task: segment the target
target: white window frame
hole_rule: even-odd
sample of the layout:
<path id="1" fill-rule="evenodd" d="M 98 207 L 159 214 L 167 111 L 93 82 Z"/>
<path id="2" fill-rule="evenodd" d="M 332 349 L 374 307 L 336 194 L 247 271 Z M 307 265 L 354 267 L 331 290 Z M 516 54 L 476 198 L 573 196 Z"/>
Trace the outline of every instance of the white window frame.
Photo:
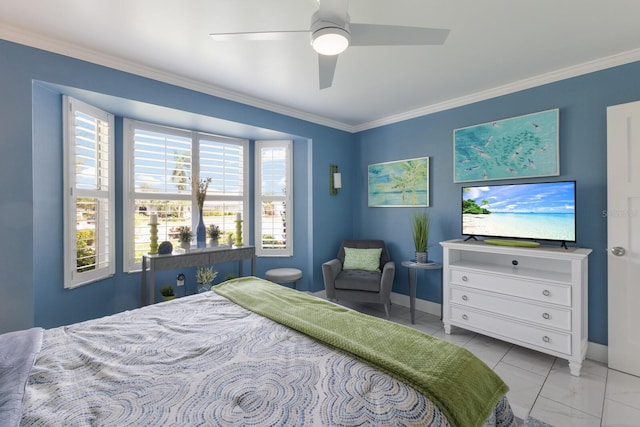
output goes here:
<path id="1" fill-rule="evenodd" d="M 70 97 L 63 96 L 63 168 L 64 242 L 64 288 L 69 289 L 107 278 L 115 274 L 116 247 L 115 242 L 115 195 L 114 116 L 97 108 Z M 97 188 L 93 189 L 81 188 L 76 185 L 77 166 L 76 159 L 76 112 L 88 115 L 98 122 L 98 126 L 106 126 L 106 140 L 96 136 L 96 163 L 107 163 L 106 168 L 95 169 Z M 94 223 L 95 231 L 94 239 L 96 268 L 78 273 L 77 258 L 77 233 L 78 229 L 77 206 L 77 199 L 83 197 L 100 198 L 106 202 L 101 204 Z M 108 175 L 100 174 L 100 170 Z"/>
<path id="2" fill-rule="evenodd" d="M 249 211 L 249 158 L 248 154 L 249 144 L 248 140 L 233 138 L 188 130 L 178 129 L 162 125 L 143 122 L 131 119 L 124 119 L 123 128 L 123 250 L 123 268 L 125 272 L 135 272 L 141 270 L 141 262 L 135 262 L 135 218 L 131 214 L 134 210 L 136 200 L 154 197 L 164 200 L 191 200 L 191 212 L 198 212 L 196 197 L 190 184 L 191 194 L 153 193 L 135 193 L 135 168 L 134 155 L 135 146 L 134 137 L 136 128 L 158 133 L 170 134 L 191 139 L 191 175 L 198 178 L 200 169 L 200 141 L 205 140 L 237 145 L 242 147 L 243 157 L 243 182 L 242 195 L 235 196 L 206 194 L 205 204 L 211 201 L 241 201 L 243 206 L 242 217 L 246 218 Z M 191 218 L 191 229 L 195 232 L 199 216 L 194 214 Z M 246 235 L 249 228 L 247 222 L 243 220 L 243 239 L 246 245 Z"/>
<path id="3" fill-rule="evenodd" d="M 254 211 L 255 225 L 255 233 L 254 238 L 256 250 L 256 255 L 267 257 L 289 257 L 293 256 L 294 217 L 293 194 L 293 153 L 292 149 L 293 145 L 291 140 L 276 140 L 274 141 L 255 141 L 254 153 L 255 163 Z M 261 151 L 263 147 L 284 148 L 287 158 L 285 163 L 286 169 L 285 173 L 286 185 L 285 195 L 283 196 L 262 194 L 262 172 Z M 286 243 L 284 248 L 280 249 L 264 249 L 262 242 L 262 204 L 266 201 L 271 201 L 284 202 L 286 207 L 285 215 L 286 231 Z"/>

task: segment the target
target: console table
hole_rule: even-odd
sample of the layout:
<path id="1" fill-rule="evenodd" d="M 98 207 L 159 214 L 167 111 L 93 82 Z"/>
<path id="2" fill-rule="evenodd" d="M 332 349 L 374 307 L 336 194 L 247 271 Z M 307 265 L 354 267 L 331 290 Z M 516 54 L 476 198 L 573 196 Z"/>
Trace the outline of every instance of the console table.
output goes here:
<path id="1" fill-rule="evenodd" d="M 164 255 L 153 255 L 145 254 L 142 258 L 141 291 L 141 300 L 143 305 L 153 304 L 155 292 L 155 272 L 163 270 L 173 270 L 188 267 L 205 266 L 238 260 L 239 275 L 243 276 L 243 259 L 251 259 L 251 275 L 255 275 L 255 246 L 243 246 L 241 247 L 226 247 L 194 248 L 188 249 L 183 253 L 175 253 Z M 147 284 L 147 267 L 149 270 L 149 279 Z"/>

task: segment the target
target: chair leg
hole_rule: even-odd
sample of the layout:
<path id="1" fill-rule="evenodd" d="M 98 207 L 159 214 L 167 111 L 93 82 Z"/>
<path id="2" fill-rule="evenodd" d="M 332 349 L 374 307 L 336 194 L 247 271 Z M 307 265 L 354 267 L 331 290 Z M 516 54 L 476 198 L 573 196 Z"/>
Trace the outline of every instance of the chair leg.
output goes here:
<path id="1" fill-rule="evenodd" d="M 389 314 L 389 307 L 390 303 L 385 303 L 384 306 L 387 320 L 388 318 L 389 320 L 390 315 Z"/>

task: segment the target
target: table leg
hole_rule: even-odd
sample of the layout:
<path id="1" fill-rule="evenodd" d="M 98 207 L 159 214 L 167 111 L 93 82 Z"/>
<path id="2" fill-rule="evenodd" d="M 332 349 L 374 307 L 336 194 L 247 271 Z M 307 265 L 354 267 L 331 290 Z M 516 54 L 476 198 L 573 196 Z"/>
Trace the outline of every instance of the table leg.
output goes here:
<path id="1" fill-rule="evenodd" d="M 410 295 L 410 303 L 411 323 L 415 325 L 415 309 L 416 291 L 417 273 L 417 269 L 408 268 L 409 277 Z"/>
<path id="2" fill-rule="evenodd" d="M 443 308 L 444 304 L 443 285 L 443 273 L 441 269 L 440 274 L 440 289 L 441 303 L 440 305 L 441 309 L 441 313 L 440 320 L 444 319 L 443 318 Z"/>
<path id="3" fill-rule="evenodd" d="M 148 304 L 154 304 L 155 302 L 155 272 L 153 267 L 152 266 L 151 261 L 150 263 L 149 277 L 148 296 Z"/>
<path id="4" fill-rule="evenodd" d="M 147 305 L 146 286 L 146 259 L 143 255 L 142 260 L 141 282 L 141 306 Z"/>

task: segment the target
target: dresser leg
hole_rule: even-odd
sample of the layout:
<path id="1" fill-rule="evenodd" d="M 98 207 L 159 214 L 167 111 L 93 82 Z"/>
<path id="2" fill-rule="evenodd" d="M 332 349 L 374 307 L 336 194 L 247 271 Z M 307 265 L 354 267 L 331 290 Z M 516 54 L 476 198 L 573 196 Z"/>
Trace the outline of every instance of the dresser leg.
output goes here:
<path id="1" fill-rule="evenodd" d="M 444 325 L 444 330 L 446 334 L 451 334 L 451 325 L 446 323 Z"/>
<path id="2" fill-rule="evenodd" d="M 569 361 L 569 366 L 571 374 L 571 375 L 576 376 L 580 376 L 580 373 L 582 364 L 581 362 Z"/>

